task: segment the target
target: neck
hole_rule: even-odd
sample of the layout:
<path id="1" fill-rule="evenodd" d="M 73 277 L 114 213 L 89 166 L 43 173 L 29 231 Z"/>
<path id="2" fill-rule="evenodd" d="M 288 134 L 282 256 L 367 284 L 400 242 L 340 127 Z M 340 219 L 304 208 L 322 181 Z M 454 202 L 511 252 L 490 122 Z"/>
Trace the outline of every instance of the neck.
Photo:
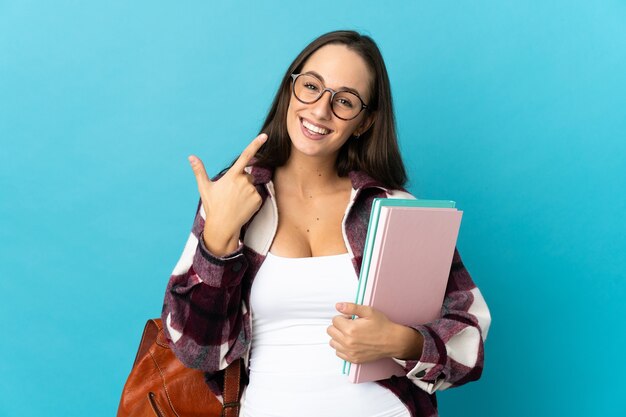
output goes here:
<path id="1" fill-rule="evenodd" d="M 335 158 L 312 158 L 302 156 L 294 152 L 290 156 L 286 164 L 276 169 L 275 175 L 277 181 L 280 181 L 282 186 L 286 186 L 304 195 L 308 193 L 332 190 L 346 181 L 338 175 L 335 165 Z"/>

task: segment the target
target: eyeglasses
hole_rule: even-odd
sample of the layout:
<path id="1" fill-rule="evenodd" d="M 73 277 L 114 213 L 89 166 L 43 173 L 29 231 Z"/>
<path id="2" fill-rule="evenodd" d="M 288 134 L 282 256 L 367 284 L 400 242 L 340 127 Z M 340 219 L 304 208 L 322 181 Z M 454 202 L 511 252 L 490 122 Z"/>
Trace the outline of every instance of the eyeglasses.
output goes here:
<path id="1" fill-rule="evenodd" d="M 357 94 L 347 90 L 342 90 L 336 91 L 330 88 L 326 88 L 320 79 L 311 74 L 303 73 L 305 74 L 292 74 L 293 84 L 293 93 L 297 100 L 306 104 L 310 104 L 319 100 L 326 91 L 331 92 L 331 109 L 334 115 L 343 120 L 350 120 L 356 118 L 367 106 Z"/>

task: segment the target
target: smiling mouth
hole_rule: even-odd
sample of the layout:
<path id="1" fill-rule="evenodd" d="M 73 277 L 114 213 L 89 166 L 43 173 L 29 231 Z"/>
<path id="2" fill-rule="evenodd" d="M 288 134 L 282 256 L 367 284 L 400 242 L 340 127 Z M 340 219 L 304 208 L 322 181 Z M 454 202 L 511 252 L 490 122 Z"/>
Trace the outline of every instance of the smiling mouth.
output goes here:
<path id="1" fill-rule="evenodd" d="M 303 118 L 300 118 L 301 123 L 304 128 L 312 134 L 317 135 L 321 135 L 323 136 L 328 134 L 332 132 L 332 130 L 322 127 L 317 126 L 315 125 Z"/>

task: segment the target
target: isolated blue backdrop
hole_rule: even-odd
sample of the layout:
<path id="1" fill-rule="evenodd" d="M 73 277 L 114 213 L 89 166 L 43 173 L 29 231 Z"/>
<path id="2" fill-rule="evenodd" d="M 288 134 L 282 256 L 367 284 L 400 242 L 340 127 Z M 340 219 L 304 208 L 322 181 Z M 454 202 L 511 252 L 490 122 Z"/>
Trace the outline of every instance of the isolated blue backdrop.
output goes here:
<path id="1" fill-rule="evenodd" d="M 320 33 L 340 28 L 353 28 L 371 35 L 381 46 L 391 78 L 402 150 L 411 174 L 410 190 L 422 198 L 453 198 L 465 212 L 458 248 L 492 310 L 493 323 L 486 346 L 486 365 L 481 381 L 439 395 L 442 416 L 623 416 L 626 409 L 624 373 L 626 266 L 625 185 L 626 123 L 626 3 L 622 1 L 343 1 L 289 2 L 33 1 L 0 1 L 0 335 L 0 416 L 114 416 L 122 387 L 130 368 L 145 320 L 159 315 L 165 285 L 189 232 L 198 196 L 186 156 L 193 152 L 203 157 L 210 172 L 216 173 L 256 135 L 283 72 L 301 48 Z"/>

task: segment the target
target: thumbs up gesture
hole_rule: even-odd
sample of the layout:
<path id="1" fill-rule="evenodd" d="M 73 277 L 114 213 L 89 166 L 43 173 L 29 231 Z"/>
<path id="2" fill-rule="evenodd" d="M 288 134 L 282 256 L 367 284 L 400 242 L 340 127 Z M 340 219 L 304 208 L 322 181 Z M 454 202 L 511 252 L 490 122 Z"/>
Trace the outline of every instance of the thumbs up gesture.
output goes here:
<path id="1" fill-rule="evenodd" d="M 211 181 L 202 162 L 198 157 L 191 155 L 189 160 L 196 179 L 202 203 L 206 213 L 203 235 L 204 242 L 207 249 L 217 256 L 222 256 L 237 249 L 240 229 L 253 215 L 261 206 L 262 200 L 254 185 L 252 176 L 243 170 L 267 139 L 267 134 L 260 134 L 248 145 L 228 171 L 218 181 Z"/>

